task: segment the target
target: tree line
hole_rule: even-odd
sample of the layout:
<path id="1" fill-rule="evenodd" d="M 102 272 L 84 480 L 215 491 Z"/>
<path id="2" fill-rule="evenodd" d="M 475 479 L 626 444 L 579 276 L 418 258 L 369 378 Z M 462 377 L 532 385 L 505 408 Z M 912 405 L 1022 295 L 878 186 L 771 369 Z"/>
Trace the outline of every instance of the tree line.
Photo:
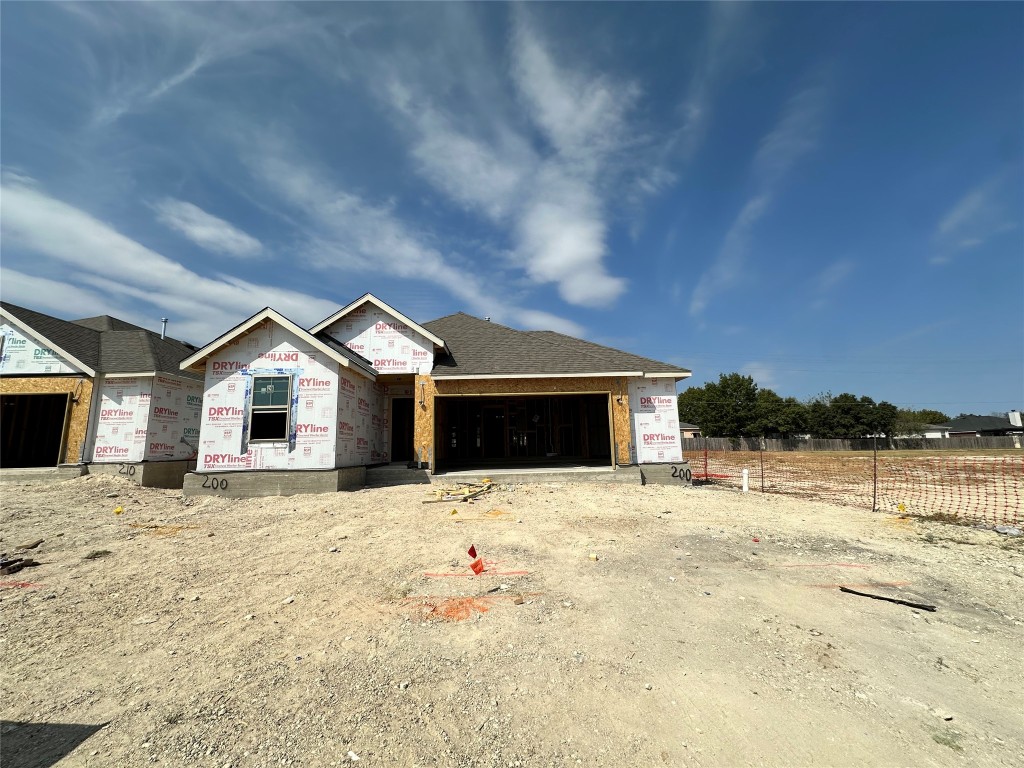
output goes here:
<path id="1" fill-rule="evenodd" d="M 900 409 L 890 403 L 848 393 L 834 394 L 824 393 L 803 402 L 791 397 L 783 398 L 770 389 L 758 387 L 751 376 L 733 373 L 720 375 L 718 383 L 710 382 L 701 387 L 687 389 L 678 396 L 679 421 L 699 425 L 702 435 L 710 437 L 789 437 L 806 434 L 816 438 L 860 438 L 875 435 L 894 436 L 920 433 L 925 424 L 939 424 L 949 421 L 949 417 L 940 411 Z"/>

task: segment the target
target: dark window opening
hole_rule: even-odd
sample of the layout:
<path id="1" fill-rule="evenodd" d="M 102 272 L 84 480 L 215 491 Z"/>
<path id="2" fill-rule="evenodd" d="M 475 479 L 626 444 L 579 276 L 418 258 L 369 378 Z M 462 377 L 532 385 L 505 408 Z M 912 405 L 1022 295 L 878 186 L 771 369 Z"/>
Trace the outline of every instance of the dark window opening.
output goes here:
<path id="1" fill-rule="evenodd" d="M 253 381 L 253 389 L 249 436 L 250 441 L 266 440 L 275 441 L 287 441 L 289 436 L 289 409 L 291 397 L 291 378 L 287 376 L 256 376 Z"/>

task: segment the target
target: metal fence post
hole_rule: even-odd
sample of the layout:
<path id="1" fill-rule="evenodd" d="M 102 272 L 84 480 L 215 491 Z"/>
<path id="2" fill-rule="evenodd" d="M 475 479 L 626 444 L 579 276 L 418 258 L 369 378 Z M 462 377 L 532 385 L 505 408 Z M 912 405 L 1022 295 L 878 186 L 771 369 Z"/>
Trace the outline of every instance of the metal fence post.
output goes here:
<path id="1" fill-rule="evenodd" d="M 765 494 L 764 456 L 764 438 L 762 438 L 759 447 L 760 468 L 761 486 L 761 492 Z"/>
<path id="2" fill-rule="evenodd" d="M 873 489 L 872 512 L 877 512 L 877 474 L 878 476 L 877 467 L 877 438 L 872 435 L 873 451 Z"/>

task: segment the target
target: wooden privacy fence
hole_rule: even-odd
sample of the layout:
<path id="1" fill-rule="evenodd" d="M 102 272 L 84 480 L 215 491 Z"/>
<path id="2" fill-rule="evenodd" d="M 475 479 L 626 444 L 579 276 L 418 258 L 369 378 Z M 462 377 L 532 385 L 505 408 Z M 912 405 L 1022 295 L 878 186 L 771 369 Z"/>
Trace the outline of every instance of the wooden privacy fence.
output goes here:
<path id="1" fill-rule="evenodd" d="M 685 448 L 684 455 L 689 461 L 694 483 L 712 483 L 741 488 L 743 469 L 747 470 L 750 491 L 785 494 L 843 505 L 851 505 L 890 513 L 951 518 L 979 524 L 1020 526 L 1024 520 L 1024 452 L 1018 455 L 976 456 L 929 454 L 896 454 L 878 451 L 840 455 L 809 451 L 718 450 Z"/>

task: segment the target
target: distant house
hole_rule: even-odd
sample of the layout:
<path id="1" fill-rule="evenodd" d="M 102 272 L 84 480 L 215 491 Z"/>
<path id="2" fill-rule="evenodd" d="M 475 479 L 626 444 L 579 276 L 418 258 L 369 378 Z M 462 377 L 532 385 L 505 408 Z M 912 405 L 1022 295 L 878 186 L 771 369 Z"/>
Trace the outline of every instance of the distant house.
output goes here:
<path id="1" fill-rule="evenodd" d="M 1021 421 L 1021 415 L 1019 411 L 1010 411 L 1006 417 L 994 416 L 965 415 L 940 426 L 948 431 L 948 437 L 978 437 L 1016 435 L 1024 434 L 1024 428 Z"/>
<path id="2" fill-rule="evenodd" d="M 92 464 L 92 471 L 121 471 L 143 484 L 179 486 L 188 460 L 195 458 L 202 393 L 201 377 L 178 369 L 180 362 L 195 349 L 189 345 L 108 315 L 68 321 L 5 302 L 0 307 L 0 466 L 4 469 L 75 465 L 65 471 L 80 475 Z M 134 465 L 153 463 L 152 482 L 142 480 L 147 470 Z"/>
<path id="3" fill-rule="evenodd" d="M 700 427 L 692 424 L 680 422 L 679 426 L 681 438 L 683 439 L 700 437 Z"/>

